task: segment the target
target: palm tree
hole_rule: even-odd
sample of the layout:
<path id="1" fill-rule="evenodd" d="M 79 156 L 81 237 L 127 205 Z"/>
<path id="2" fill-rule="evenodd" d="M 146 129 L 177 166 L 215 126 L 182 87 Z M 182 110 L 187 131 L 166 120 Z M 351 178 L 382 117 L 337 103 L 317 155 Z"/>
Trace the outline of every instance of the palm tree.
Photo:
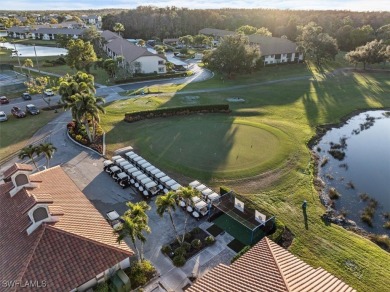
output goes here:
<path id="1" fill-rule="evenodd" d="M 59 79 L 60 86 L 58 92 L 61 96 L 61 100 L 65 105 L 65 110 L 71 104 L 75 101 L 73 96 L 78 93 L 95 93 L 96 91 L 94 84 L 94 76 L 80 71 L 75 74 L 76 75 L 71 75 L 67 74 Z"/>
<path id="2" fill-rule="evenodd" d="M 101 103 L 104 103 L 104 99 L 101 97 L 96 97 L 92 94 L 88 93 L 83 93 L 81 94 L 75 94 L 75 98 L 74 102 L 71 106 L 72 115 L 75 120 L 84 124 L 87 135 L 90 142 L 91 142 L 95 139 L 96 126 L 100 121 L 100 117 L 99 113 L 105 113 L 105 110 Z M 92 133 L 90 127 L 90 123 L 92 126 Z"/>
<path id="3" fill-rule="evenodd" d="M 28 68 L 29 75 L 30 77 L 30 68 L 33 68 L 34 67 L 33 62 L 32 60 L 28 58 L 28 59 L 25 60 L 23 64 L 23 66 Z"/>
<path id="4" fill-rule="evenodd" d="M 27 158 L 31 159 L 31 160 L 34 165 L 36 169 L 38 168 L 34 159 L 34 155 L 36 154 L 38 155 L 40 154 L 39 147 L 31 145 L 28 146 L 23 148 L 22 148 L 19 154 L 18 155 L 19 159 L 23 159 Z"/>
<path id="5" fill-rule="evenodd" d="M 185 203 L 185 207 L 186 207 L 192 204 L 192 198 L 193 198 L 200 195 L 200 192 L 197 190 L 190 187 L 181 187 L 177 192 L 178 196 L 182 198 L 183 199 Z M 184 230 L 182 242 L 184 242 L 186 230 L 186 228 L 188 217 L 188 212 L 185 212 L 185 215 Z"/>
<path id="6" fill-rule="evenodd" d="M 157 212 L 160 217 L 164 217 L 163 216 L 166 211 L 169 215 L 175 234 L 176 238 L 181 245 L 182 242 L 177 231 L 177 229 L 173 219 L 172 214 L 176 209 L 176 202 L 177 194 L 171 191 L 166 194 L 158 197 L 156 200 Z"/>
<path id="7" fill-rule="evenodd" d="M 143 250 L 146 239 L 142 231 L 146 231 L 144 232 L 149 233 L 152 231 L 148 225 L 148 215 L 145 213 L 152 208 L 144 201 L 142 201 L 137 203 L 133 203 L 129 202 L 126 204 L 129 208 L 125 213 L 126 216 L 127 214 L 132 217 L 130 218 L 136 219 L 138 223 L 141 231 L 136 234 L 137 238 L 141 243 L 140 256 L 140 257 L 141 262 L 144 258 L 144 254 Z"/>
<path id="8" fill-rule="evenodd" d="M 120 243 L 128 236 L 129 236 L 132 242 L 137 253 L 137 256 L 139 260 L 140 258 L 140 253 L 138 248 L 136 244 L 136 239 L 139 232 L 140 227 L 137 221 L 128 216 L 123 216 L 121 217 L 123 221 L 119 227 L 115 229 L 114 230 L 114 234 L 118 235 L 117 236 L 117 242 Z"/>
<path id="9" fill-rule="evenodd" d="M 119 35 L 120 37 L 121 35 L 121 31 L 122 33 L 125 29 L 123 25 L 124 24 L 119 23 L 115 23 L 114 28 L 113 26 L 113 30 L 117 32 Z"/>
<path id="10" fill-rule="evenodd" d="M 52 159 L 54 152 L 58 149 L 51 143 L 43 143 L 38 146 L 39 150 L 39 152 L 44 154 L 46 158 L 46 165 L 47 169 L 49 167 L 49 163 L 50 159 Z"/>
<path id="11" fill-rule="evenodd" d="M 151 231 L 148 225 L 148 217 L 146 211 L 151 209 L 149 205 L 144 201 L 136 203 L 128 202 L 126 205 L 130 208 L 126 211 L 122 217 L 123 223 L 119 228 L 114 231 L 118 236 L 117 241 L 120 242 L 127 236 L 129 236 L 133 243 L 137 253 L 139 261 L 144 260 L 143 253 L 143 248 L 146 238 L 143 232 L 150 233 Z M 136 244 L 136 238 L 141 242 L 141 249 L 139 250 Z"/>

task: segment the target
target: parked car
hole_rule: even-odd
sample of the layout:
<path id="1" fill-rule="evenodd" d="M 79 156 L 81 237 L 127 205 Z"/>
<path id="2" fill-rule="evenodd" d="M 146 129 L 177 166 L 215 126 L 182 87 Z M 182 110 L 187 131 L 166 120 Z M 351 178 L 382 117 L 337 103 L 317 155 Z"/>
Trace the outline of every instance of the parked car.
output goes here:
<path id="1" fill-rule="evenodd" d="M 23 93 L 22 96 L 23 99 L 26 100 L 31 100 L 32 99 L 30 94 L 28 93 Z"/>
<path id="2" fill-rule="evenodd" d="M 4 113 L 6 112 L 0 111 L 0 122 L 7 121 L 8 119 L 7 115 Z"/>
<path id="3" fill-rule="evenodd" d="M 8 104 L 9 103 L 9 99 L 5 96 L 1 96 L 0 99 L 0 104 Z"/>
<path id="4" fill-rule="evenodd" d="M 33 104 L 30 104 L 26 105 L 26 112 L 32 115 L 36 115 L 40 113 L 39 109 Z"/>
<path id="5" fill-rule="evenodd" d="M 15 106 L 15 108 L 14 106 L 11 110 L 12 115 L 16 117 L 17 118 L 24 118 L 26 115 L 26 113 L 20 109 L 21 108 Z"/>
<path id="6" fill-rule="evenodd" d="M 54 96 L 54 91 L 53 93 L 52 89 L 46 89 L 44 92 L 45 96 Z"/>

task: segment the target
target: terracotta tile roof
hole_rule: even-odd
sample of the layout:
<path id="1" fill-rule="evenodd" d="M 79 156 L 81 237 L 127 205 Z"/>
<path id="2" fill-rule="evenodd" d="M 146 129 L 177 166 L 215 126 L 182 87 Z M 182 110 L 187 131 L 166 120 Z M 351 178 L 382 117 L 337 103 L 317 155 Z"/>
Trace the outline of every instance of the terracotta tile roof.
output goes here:
<path id="1" fill-rule="evenodd" d="M 0 232 L 1 236 L 0 245 L 0 273 L 2 279 L 23 280 L 29 280 L 33 279 L 46 280 L 53 285 L 51 291 L 69 290 L 76 287 L 93 278 L 93 277 L 133 254 L 131 250 L 125 243 L 117 244 L 110 226 L 61 168 L 58 166 L 30 175 L 31 180 L 40 181 L 39 186 L 33 189 L 23 188 L 11 198 L 6 187 L 0 188 Z M 31 222 L 26 212 L 38 202 L 48 203 L 50 213 L 54 215 L 60 215 L 57 222 L 43 224 L 29 235 L 25 232 Z"/>
<path id="2" fill-rule="evenodd" d="M 15 163 L 15 164 L 10 167 L 10 168 L 5 171 L 4 171 L 3 175 L 6 180 L 8 178 L 17 171 L 20 170 L 31 171 L 33 170 L 32 166 L 27 164 L 23 164 Z"/>
<path id="3" fill-rule="evenodd" d="M 316 269 L 309 265 L 275 243 L 267 239 L 269 245 L 274 257 L 276 260 L 289 287 L 290 291 L 355 291 L 355 290 L 342 281 L 337 278 L 320 267 Z"/>
<path id="4" fill-rule="evenodd" d="M 230 266 L 220 264 L 205 275 L 186 290 L 191 292 L 218 291 L 305 291 L 356 291 L 346 284 L 321 268 L 315 269 L 302 261 L 290 253 L 267 238 L 264 238 Z"/>

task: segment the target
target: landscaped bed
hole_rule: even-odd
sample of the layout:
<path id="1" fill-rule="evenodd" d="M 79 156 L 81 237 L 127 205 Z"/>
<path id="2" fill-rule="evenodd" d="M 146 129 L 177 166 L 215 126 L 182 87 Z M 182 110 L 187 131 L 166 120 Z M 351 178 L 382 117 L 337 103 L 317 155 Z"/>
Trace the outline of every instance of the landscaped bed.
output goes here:
<path id="1" fill-rule="evenodd" d="M 175 266 L 183 266 L 187 260 L 208 246 L 215 243 L 215 238 L 200 228 L 196 227 L 191 231 L 186 233 L 184 237 L 184 242 L 180 244 L 177 240 L 167 245 L 162 247 L 161 251 L 169 257 L 173 262 Z"/>

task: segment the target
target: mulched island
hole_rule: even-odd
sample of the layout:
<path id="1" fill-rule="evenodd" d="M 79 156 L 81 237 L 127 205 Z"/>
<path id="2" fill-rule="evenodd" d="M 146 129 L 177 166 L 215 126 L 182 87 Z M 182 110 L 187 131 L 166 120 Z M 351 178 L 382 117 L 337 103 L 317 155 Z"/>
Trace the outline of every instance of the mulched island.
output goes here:
<path id="1" fill-rule="evenodd" d="M 185 234 L 184 241 L 181 245 L 177 240 L 168 245 L 162 247 L 161 251 L 169 257 L 173 262 L 175 266 L 183 266 L 187 260 L 199 252 L 206 247 L 215 243 L 215 239 L 212 235 L 197 227 L 191 231 Z"/>

